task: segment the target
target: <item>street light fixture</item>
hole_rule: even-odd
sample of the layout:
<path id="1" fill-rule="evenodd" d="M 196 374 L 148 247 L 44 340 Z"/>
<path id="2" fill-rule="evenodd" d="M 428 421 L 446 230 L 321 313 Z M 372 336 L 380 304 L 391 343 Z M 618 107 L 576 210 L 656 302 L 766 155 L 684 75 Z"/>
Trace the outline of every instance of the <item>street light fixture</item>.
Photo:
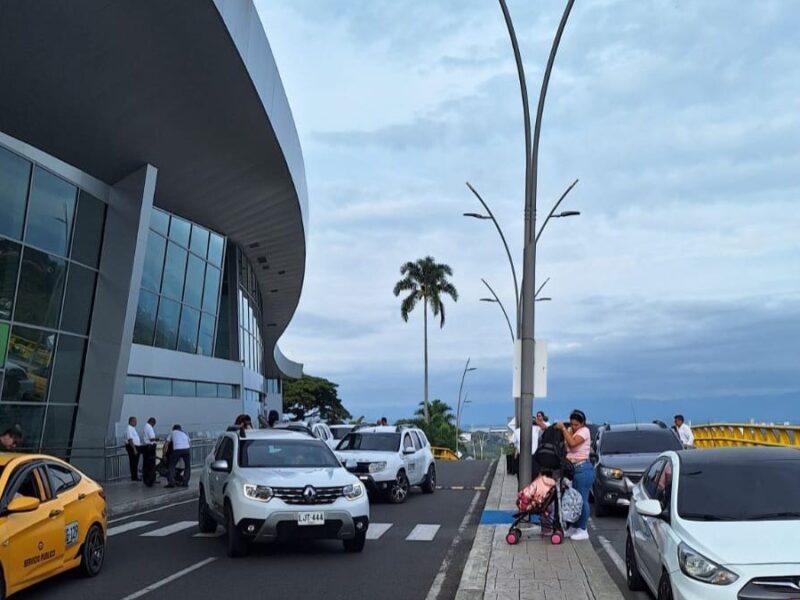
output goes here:
<path id="1" fill-rule="evenodd" d="M 461 397 L 465 379 L 467 372 L 478 370 L 477 367 L 470 367 L 470 358 L 468 358 L 466 362 L 464 370 L 462 374 L 459 390 L 456 411 L 455 452 L 457 456 L 458 454 L 459 434 L 460 418 L 463 405 Z M 466 402 L 466 396 L 465 398 L 465 404 Z"/>

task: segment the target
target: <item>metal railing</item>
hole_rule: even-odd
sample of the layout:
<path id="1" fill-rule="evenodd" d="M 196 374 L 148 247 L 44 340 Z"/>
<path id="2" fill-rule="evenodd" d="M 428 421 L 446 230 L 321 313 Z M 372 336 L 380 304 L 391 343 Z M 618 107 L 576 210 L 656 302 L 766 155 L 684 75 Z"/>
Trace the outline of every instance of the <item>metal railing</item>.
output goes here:
<path id="1" fill-rule="evenodd" d="M 111 481 L 129 477 L 128 456 L 124 446 L 106 447 L 105 464 L 105 481 Z M 190 451 L 191 453 L 191 463 L 192 467 L 197 467 L 202 465 L 208 455 L 213 449 L 216 442 L 216 438 L 192 438 Z M 163 442 L 159 442 L 157 450 L 157 460 L 162 456 Z"/>
<path id="2" fill-rule="evenodd" d="M 455 461 L 459 460 L 458 455 L 454 451 L 449 448 L 443 447 L 432 447 L 433 456 L 436 460 Z"/>
<path id="3" fill-rule="evenodd" d="M 761 424 L 709 424 L 692 427 L 696 448 L 707 448 L 743 446 L 763 446 L 800 448 L 800 426 L 765 425 Z"/>

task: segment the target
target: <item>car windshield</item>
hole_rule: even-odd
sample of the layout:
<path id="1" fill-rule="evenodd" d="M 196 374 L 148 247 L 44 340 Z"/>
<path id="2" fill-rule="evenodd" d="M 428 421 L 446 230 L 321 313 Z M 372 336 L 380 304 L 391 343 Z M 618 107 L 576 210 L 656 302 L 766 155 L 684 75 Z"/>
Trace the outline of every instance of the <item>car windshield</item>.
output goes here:
<path id="1" fill-rule="evenodd" d="M 339 440 L 343 439 L 351 430 L 351 428 L 345 427 L 333 427 L 331 429 L 334 439 Z"/>
<path id="2" fill-rule="evenodd" d="M 398 451 L 400 443 L 400 433 L 349 433 L 340 443 L 337 447 L 337 450 L 385 451 L 394 452 Z"/>
<path id="3" fill-rule="evenodd" d="M 675 435 L 670 430 L 651 430 L 645 431 L 605 432 L 601 439 L 600 450 L 601 454 L 625 454 L 648 453 L 659 453 L 669 450 L 681 450 L 681 444 Z"/>
<path id="4" fill-rule="evenodd" d="M 678 493 L 678 513 L 683 519 L 713 521 L 778 520 L 800 519 L 800 459 L 752 461 L 737 464 L 715 463 L 699 466 L 689 466 L 681 469 Z"/>
<path id="5" fill-rule="evenodd" d="M 249 439 L 240 441 L 239 450 L 239 466 L 246 468 L 306 468 L 337 467 L 341 466 L 335 456 L 325 444 L 318 441 Z"/>

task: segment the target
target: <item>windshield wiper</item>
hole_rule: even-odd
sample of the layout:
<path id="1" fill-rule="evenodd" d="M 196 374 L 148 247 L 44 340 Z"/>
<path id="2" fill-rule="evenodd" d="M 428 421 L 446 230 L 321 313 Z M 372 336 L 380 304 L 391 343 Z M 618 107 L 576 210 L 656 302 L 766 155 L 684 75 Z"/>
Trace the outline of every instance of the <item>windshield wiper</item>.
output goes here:
<path id="1" fill-rule="evenodd" d="M 779 512 L 765 513 L 747 516 L 744 520 L 752 521 L 757 520 L 783 519 L 800 518 L 800 512 L 796 511 L 786 511 L 784 512 Z"/>
<path id="2" fill-rule="evenodd" d="M 691 520 L 716 521 L 736 521 L 741 519 L 732 516 L 724 515 L 718 515 L 706 513 L 681 513 L 680 517 Z"/>

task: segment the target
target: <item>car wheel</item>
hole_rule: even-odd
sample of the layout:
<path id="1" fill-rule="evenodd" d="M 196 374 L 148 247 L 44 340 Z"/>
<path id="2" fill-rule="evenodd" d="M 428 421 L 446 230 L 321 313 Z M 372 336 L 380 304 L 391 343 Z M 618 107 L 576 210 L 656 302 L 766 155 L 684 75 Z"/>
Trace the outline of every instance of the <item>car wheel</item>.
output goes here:
<path id="1" fill-rule="evenodd" d="M 98 524 L 94 524 L 90 528 L 86 536 L 81 552 L 80 573 L 86 577 L 93 577 L 99 574 L 102 568 L 104 562 L 105 548 L 105 541 L 102 528 Z"/>
<path id="2" fill-rule="evenodd" d="M 230 504 L 226 504 L 227 553 L 229 557 L 242 557 L 247 555 L 249 550 L 249 542 L 236 527 L 233 512 Z"/>
<path id="3" fill-rule="evenodd" d="M 645 590 L 645 583 L 639 571 L 635 556 L 635 552 L 632 538 L 628 530 L 626 542 L 625 562 L 626 568 L 626 580 L 628 588 L 633 591 L 641 591 Z"/>
<path id="4" fill-rule="evenodd" d="M 399 471 L 394 482 L 392 484 L 389 490 L 388 498 L 391 503 L 398 504 L 403 503 L 408 495 L 409 487 L 409 481 L 404 471 Z"/>
<path id="5" fill-rule="evenodd" d="M 436 486 L 436 469 L 434 464 L 432 463 L 429 468 L 424 482 L 422 486 L 422 490 L 424 493 L 431 494 L 435 492 Z"/>
<path id="6" fill-rule="evenodd" d="M 359 532 L 361 533 L 356 533 L 355 537 L 351 539 L 347 539 L 343 540 L 343 544 L 345 552 L 357 553 L 362 551 L 365 545 L 366 539 L 366 532 Z"/>
<path id="7" fill-rule="evenodd" d="M 212 533 L 216 531 L 217 525 L 215 519 L 211 516 L 209 508 L 207 504 L 203 487 L 201 486 L 199 490 L 198 515 L 198 528 L 201 533 Z"/>
<path id="8" fill-rule="evenodd" d="M 659 582 L 657 600 L 673 600 L 673 595 L 672 591 L 671 584 L 668 573 L 664 572 L 661 577 Z"/>

